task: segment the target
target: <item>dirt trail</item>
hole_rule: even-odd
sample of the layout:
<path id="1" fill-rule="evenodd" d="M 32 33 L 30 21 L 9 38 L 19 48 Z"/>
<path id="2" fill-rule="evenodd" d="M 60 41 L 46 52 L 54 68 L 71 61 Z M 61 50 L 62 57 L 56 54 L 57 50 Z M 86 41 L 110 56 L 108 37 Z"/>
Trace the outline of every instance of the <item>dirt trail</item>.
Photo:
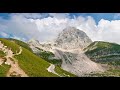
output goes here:
<path id="1" fill-rule="evenodd" d="M 0 64 L 1 66 L 4 62 L 4 59 L 2 58 L 0 58 Z"/>
<path id="2" fill-rule="evenodd" d="M 11 49 L 8 49 L 6 45 L 5 47 L 1 42 L 0 40 L 0 50 L 2 50 L 5 54 L 6 52 L 6 57 L 5 55 L 6 61 L 4 59 L 4 62 L 1 58 L 0 61 L 0 65 L 4 63 L 5 61 L 5 64 L 10 65 L 11 65 L 11 67 L 7 74 L 7 77 L 15 76 L 22 77 L 28 77 L 26 73 L 25 75 L 25 72 L 19 67 L 18 62 L 14 57 L 16 55 L 18 55 L 22 53 L 22 48 L 20 47 L 19 46 L 20 50 L 18 53 L 14 54 Z"/>
<path id="3" fill-rule="evenodd" d="M 59 74 L 54 71 L 55 67 L 55 65 L 51 64 L 50 65 L 47 69 L 49 73 L 50 72 L 57 75 L 61 77 Z"/>
<path id="4" fill-rule="evenodd" d="M 15 61 L 16 62 L 13 61 L 9 64 L 11 64 L 11 67 L 7 74 L 7 77 L 15 76 L 22 77 L 28 77 L 26 73 L 19 67 L 18 62 L 18 61 L 14 59 Z"/>
<path id="5" fill-rule="evenodd" d="M 18 55 L 22 53 L 22 49 L 23 48 L 19 47 L 20 49 L 20 51 L 14 55 Z"/>

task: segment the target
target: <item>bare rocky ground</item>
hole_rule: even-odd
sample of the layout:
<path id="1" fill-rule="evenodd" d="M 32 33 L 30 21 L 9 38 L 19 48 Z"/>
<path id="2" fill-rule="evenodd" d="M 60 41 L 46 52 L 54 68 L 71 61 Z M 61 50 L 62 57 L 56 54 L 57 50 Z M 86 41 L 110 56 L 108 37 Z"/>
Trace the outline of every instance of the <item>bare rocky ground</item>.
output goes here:
<path id="1" fill-rule="evenodd" d="M 62 59 L 62 65 L 61 67 L 65 70 L 70 72 L 78 76 L 85 76 L 83 75 L 89 73 L 94 72 L 104 72 L 106 69 L 106 67 L 103 67 L 103 65 L 98 64 L 92 61 L 81 51 L 77 49 L 77 51 L 75 50 L 68 50 L 70 51 L 66 50 L 68 51 L 60 49 L 56 48 L 58 49 L 55 49 L 53 50 L 55 55 L 57 55 L 55 56 Z"/>

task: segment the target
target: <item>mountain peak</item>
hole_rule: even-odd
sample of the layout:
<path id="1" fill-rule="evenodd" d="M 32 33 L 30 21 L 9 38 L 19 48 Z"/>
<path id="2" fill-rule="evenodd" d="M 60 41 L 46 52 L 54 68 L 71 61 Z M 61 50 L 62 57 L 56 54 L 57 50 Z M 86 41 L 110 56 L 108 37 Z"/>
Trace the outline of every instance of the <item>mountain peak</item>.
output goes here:
<path id="1" fill-rule="evenodd" d="M 57 46 L 64 49 L 75 49 L 79 48 L 82 49 L 86 47 L 91 43 L 92 43 L 92 41 L 86 34 L 86 33 L 80 30 L 75 28 L 76 27 L 68 27 L 64 29 L 63 30 L 58 36 L 58 37 L 55 42 L 56 42 L 56 46 Z"/>
<path id="2" fill-rule="evenodd" d="M 33 44 L 39 45 L 40 44 L 39 41 L 33 38 L 29 40 L 28 43 L 30 44 L 31 43 L 35 43 Z"/>

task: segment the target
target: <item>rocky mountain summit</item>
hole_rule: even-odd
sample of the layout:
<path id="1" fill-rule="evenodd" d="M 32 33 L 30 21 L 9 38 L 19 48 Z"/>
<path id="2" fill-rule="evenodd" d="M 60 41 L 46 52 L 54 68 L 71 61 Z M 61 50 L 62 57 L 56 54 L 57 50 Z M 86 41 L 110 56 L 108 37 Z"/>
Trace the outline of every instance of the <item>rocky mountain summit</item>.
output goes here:
<path id="1" fill-rule="evenodd" d="M 92 41 L 86 34 L 86 33 L 80 30 L 75 28 L 76 27 L 68 27 L 64 29 L 58 36 L 55 42 L 57 47 L 59 47 L 65 49 L 77 49 L 75 48 L 83 49 L 88 46 L 88 45 L 92 43 Z"/>

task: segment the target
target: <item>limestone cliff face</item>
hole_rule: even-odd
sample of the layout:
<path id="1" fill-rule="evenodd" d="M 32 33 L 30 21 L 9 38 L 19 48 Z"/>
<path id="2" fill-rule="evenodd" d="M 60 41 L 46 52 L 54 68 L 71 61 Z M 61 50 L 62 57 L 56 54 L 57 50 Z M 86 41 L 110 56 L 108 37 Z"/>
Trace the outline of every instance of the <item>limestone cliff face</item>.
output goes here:
<path id="1" fill-rule="evenodd" d="M 84 76 L 84 74 L 88 74 L 92 72 L 103 72 L 104 70 L 104 69 L 101 65 L 96 63 L 92 61 L 85 55 L 83 51 L 79 50 L 73 50 L 69 51 L 65 50 L 67 51 L 64 50 L 64 51 L 60 49 L 54 49 L 54 53 L 56 56 L 57 57 L 61 59 L 62 59 L 62 63 L 61 67 L 65 70 L 74 74 L 78 76 Z"/>
<path id="2" fill-rule="evenodd" d="M 58 36 L 55 42 L 57 47 L 59 47 L 65 49 L 74 49 L 78 48 L 82 50 L 83 49 L 88 46 L 88 45 L 92 43 L 92 41 L 86 34 L 86 33 L 80 30 L 73 27 L 68 27 L 64 29 Z"/>
<path id="3" fill-rule="evenodd" d="M 27 42 L 32 50 L 33 50 L 33 52 L 37 53 L 39 51 L 38 48 L 35 47 L 40 46 L 40 44 L 38 40 L 32 39 Z"/>

